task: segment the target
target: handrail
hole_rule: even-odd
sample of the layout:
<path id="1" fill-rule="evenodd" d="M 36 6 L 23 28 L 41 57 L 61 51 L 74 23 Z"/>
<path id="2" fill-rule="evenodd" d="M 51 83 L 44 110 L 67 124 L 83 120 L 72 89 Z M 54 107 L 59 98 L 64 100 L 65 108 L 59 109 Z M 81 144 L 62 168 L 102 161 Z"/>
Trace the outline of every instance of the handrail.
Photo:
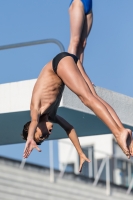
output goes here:
<path id="1" fill-rule="evenodd" d="M 59 46 L 61 52 L 64 52 L 65 50 L 64 46 L 63 45 L 59 40 L 55 39 L 41 39 L 43 40 L 39 40 L 26 42 L 19 43 L 6 45 L 0 46 L 0 50 L 5 50 L 15 48 L 23 47 L 36 45 L 50 43 L 54 43 Z"/>
<path id="2" fill-rule="evenodd" d="M 26 162 L 26 159 L 22 159 L 22 160 L 19 167 L 21 168 L 19 169 L 23 169 Z"/>
<path id="3" fill-rule="evenodd" d="M 110 181 L 110 169 L 109 158 L 107 155 L 107 157 L 103 159 L 99 169 L 96 175 L 95 179 L 93 183 L 93 186 L 96 186 L 99 180 L 101 175 L 105 165 L 106 167 L 106 194 L 109 195 L 111 194 Z"/>
<path id="4" fill-rule="evenodd" d="M 104 168 L 105 165 L 106 167 L 106 194 L 109 195 L 111 194 L 110 179 L 110 168 L 109 159 L 112 158 L 116 158 L 116 159 L 118 158 L 124 160 L 122 161 L 127 161 L 127 159 L 125 159 L 122 157 L 114 155 L 110 155 L 106 153 L 99 150 L 94 150 L 94 152 L 97 152 L 102 154 L 106 156 L 107 157 L 103 158 L 102 162 L 98 171 L 96 174 L 95 179 L 93 183 L 93 186 L 96 186 L 100 178 L 100 176 Z M 133 177 L 129 185 L 129 187 L 127 191 L 127 194 L 131 194 L 130 193 L 133 186 Z M 62 178 L 65 172 L 66 166 L 67 168 L 67 162 L 64 167 L 61 171 L 59 177 L 60 178 Z M 61 143 L 64 143 L 69 145 L 72 146 L 72 144 L 68 142 L 64 141 L 61 141 Z M 133 161 L 132 160 L 128 160 L 129 163 L 133 164 Z"/>
<path id="5" fill-rule="evenodd" d="M 95 179 L 93 183 L 93 186 L 96 186 L 100 177 L 106 163 L 107 158 L 104 158 L 102 161 L 98 171 L 96 175 Z"/>
<path id="6" fill-rule="evenodd" d="M 110 158 L 118 158 L 124 160 L 122 161 L 127 161 L 127 158 L 122 157 L 115 155 L 111 155 L 108 153 L 104 153 L 106 152 L 96 149 L 93 151 L 104 155 L 109 157 Z M 71 146 L 73 146 L 71 142 L 63 141 L 59 140 L 59 142 L 70 145 Z M 133 164 L 133 160 L 128 160 L 129 163 Z M 82 147 L 86 147 L 88 146 L 84 146 Z M 81 144 L 81 146 L 82 146 L 82 145 Z"/>
<path id="7" fill-rule="evenodd" d="M 50 167 L 50 182 L 54 183 L 54 179 L 55 181 L 54 176 L 54 158 L 53 151 L 54 153 L 53 148 L 53 141 L 51 141 L 53 140 L 49 141 L 49 153 Z"/>
<path id="8" fill-rule="evenodd" d="M 68 164 L 69 163 L 65 163 L 64 167 L 63 168 L 60 172 L 58 177 L 61 178 L 62 178 L 65 172 L 66 168 Z M 73 146 L 71 145 L 69 152 L 68 150 L 67 161 L 68 159 L 69 157 L 70 159 L 70 155 L 71 155 L 73 150 Z"/>
<path id="9" fill-rule="evenodd" d="M 129 185 L 129 187 L 127 191 L 127 195 L 128 193 L 129 195 L 133 187 L 133 177 Z"/>

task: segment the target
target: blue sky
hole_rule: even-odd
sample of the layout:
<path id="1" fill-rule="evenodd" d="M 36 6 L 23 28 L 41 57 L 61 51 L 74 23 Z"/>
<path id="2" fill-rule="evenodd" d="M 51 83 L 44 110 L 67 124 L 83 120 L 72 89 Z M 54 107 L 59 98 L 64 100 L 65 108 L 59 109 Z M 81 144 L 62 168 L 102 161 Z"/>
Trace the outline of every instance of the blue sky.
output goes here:
<path id="1" fill-rule="evenodd" d="M 133 97 L 133 50 L 133 1 L 131 0 L 93 0 L 93 11 L 94 17 L 92 29 L 90 34 L 85 52 L 84 66 L 87 73 L 95 84 L 96 85 Z M 15 0 L 0 1 L 0 46 L 10 44 L 43 39 L 54 38 L 60 40 L 63 44 L 66 50 L 67 50 L 69 43 L 69 20 L 68 9 L 70 1 L 68 0 L 25 0 L 21 1 Z M 38 75 L 42 67 L 59 52 L 59 48 L 54 44 L 47 44 L 45 45 L 41 45 L 23 48 L 14 49 L 10 50 L 0 51 L 0 64 L 1 68 L 0 79 L 0 84 L 4 83 L 37 78 Z M 0 147 L 0 155 L 3 155 L 20 159 L 22 155 L 24 144 L 19 145 L 12 145 Z M 44 151 L 40 154 L 34 151 L 29 160 L 29 161 L 48 165 L 48 141 L 40 147 Z M 57 152 L 57 142 L 54 143 L 55 152 Z"/>

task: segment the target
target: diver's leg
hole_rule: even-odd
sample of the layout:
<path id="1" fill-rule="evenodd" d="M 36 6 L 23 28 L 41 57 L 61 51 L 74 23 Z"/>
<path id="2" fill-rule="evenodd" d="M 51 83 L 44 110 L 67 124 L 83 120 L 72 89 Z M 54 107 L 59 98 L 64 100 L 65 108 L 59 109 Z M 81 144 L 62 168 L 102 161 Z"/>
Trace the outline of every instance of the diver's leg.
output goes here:
<path id="1" fill-rule="evenodd" d="M 73 54 L 76 55 L 77 55 L 78 47 L 80 40 L 81 35 L 84 24 L 85 17 L 84 8 L 84 7 L 81 1 L 79 0 L 73 0 L 72 4 L 71 4 L 69 9 L 70 21 L 70 43 L 68 48 L 68 52 Z"/>
<path id="2" fill-rule="evenodd" d="M 120 128 L 115 121 L 108 111 L 108 110 L 104 104 L 95 97 L 92 93 L 84 79 L 79 70 L 77 66 L 71 57 L 67 56 L 68 57 L 63 58 L 60 62 L 57 69 L 57 73 L 58 75 L 66 85 L 67 86 L 80 98 L 82 102 L 96 114 L 103 122 L 107 125 L 114 135 L 119 145 L 127 156 L 129 159 L 130 155 L 129 149 L 127 146 L 127 139 L 129 136 L 129 131 L 123 128 Z"/>
<path id="3" fill-rule="evenodd" d="M 83 27 L 81 36 L 78 48 L 77 55 L 79 58 L 81 62 L 82 64 L 83 62 L 84 54 L 84 50 L 86 46 L 87 40 L 87 38 L 91 30 L 92 25 L 93 21 L 93 14 L 91 10 L 90 13 L 85 16 L 84 26 Z"/>
<path id="4" fill-rule="evenodd" d="M 111 106 L 106 102 L 98 96 L 95 90 L 95 88 L 92 84 L 91 80 L 90 79 L 86 73 L 83 67 L 83 66 L 79 60 L 77 64 L 77 65 L 80 71 L 86 82 L 89 87 L 89 88 L 94 96 L 104 104 L 105 107 L 106 105 L 106 107 L 117 124 L 120 128 L 123 128 L 123 126 L 120 120 L 115 112 Z"/>

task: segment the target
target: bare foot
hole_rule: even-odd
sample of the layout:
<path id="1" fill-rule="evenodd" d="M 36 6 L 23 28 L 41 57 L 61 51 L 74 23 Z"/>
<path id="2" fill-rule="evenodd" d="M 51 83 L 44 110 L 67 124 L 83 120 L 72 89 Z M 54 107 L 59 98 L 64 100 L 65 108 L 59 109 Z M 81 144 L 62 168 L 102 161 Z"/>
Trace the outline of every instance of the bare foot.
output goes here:
<path id="1" fill-rule="evenodd" d="M 131 132 L 132 137 L 130 138 L 132 138 L 131 141 L 130 145 L 129 146 L 130 155 L 133 156 L 133 132 Z"/>
<path id="2" fill-rule="evenodd" d="M 116 137 L 117 142 L 120 147 L 124 153 L 128 158 L 129 160 L 130 158 L 130 151 L 129 147 L 131 146 L 131 141 L 132 135 L 131 134 L 131 130 L 127 129 L 124 129 L 119 136 Z M 133 152 L 133 141 L 132 143 L 132 147 L 131 148 Z"/>

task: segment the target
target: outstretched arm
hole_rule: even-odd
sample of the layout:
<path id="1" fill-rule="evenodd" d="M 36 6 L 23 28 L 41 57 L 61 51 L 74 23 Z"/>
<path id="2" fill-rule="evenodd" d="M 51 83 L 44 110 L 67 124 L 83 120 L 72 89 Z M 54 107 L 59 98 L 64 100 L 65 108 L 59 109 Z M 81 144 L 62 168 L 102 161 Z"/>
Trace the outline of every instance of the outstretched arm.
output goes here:
<path id="1" fill-rule="evenodd" d="M 31 107 L 31 122 L 29 128 L 28 134 L 28 138 L 26 139 L 34 139 L 35 132 L 39 121 L 40 115 L 39 110 Z"/>
<path id="2" fill-rule="evenodd" d="M 85 155 L 82 150 L 81 145 L 80 147 L 80 143 L 75 130 L 72 125 L 69 124 L 66 120 L 61 117 L 57 115 L 56 118 L 56 123 L 58 123 L 66 132 L 68 136 L 72 142 L 76 149 L 79 155 L 80 159 L 80 163 L 79 172 L 81 172 L 83 164 L 85 161 L 90 162 L 90 161 Z"/>
<path id="3" fill-rule="evenodd" d="M 24 151 L 23 157 L 26 158 L 28 157 L 34 148 L 36 148 L 39 152 L 41 151 L 38 147 L 35 141 L 34 142 L 34 137 L 36 130 L 39 120 L 40 115 L 39 110 L 32 107 L 31 108 L 31 122 L 29 128 L 28 135 Z"/>

